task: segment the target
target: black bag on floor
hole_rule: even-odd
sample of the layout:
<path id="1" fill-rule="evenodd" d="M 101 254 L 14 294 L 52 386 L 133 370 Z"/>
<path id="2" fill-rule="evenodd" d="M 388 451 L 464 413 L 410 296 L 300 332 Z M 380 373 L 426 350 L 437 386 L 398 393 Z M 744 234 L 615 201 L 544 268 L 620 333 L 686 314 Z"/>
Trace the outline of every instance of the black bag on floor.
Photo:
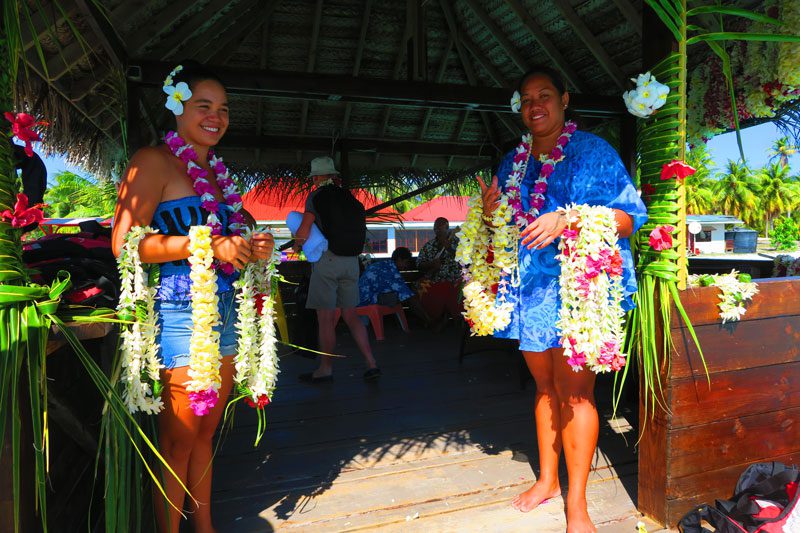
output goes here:
<path id="1" fill-rule="evenodd" d="M 716 500 L 715 506 L 704 504 L 687 513 L 678 524 L 680 530 L 684 533 L 710 533 L 713 531 L 702 526 L 703 521 L 714 527 L 715 533 L 800 533 L 800 491 L 797 486 L 800 481 L 800 471 L 795 467 L 790 467 L 778 462 L 751 464 L 741 475 L 735 489 L 734 496 L 729 500 Z"/>

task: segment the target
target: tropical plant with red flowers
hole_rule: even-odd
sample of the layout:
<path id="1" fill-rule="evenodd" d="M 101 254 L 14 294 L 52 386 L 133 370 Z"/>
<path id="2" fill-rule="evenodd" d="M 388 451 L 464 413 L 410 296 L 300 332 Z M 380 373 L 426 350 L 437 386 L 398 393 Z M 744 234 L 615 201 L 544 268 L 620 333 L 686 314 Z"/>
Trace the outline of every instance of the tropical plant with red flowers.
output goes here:
<path id="1" fill-rule="evenodd" d="M 0 213 L 0 217 L 4 222 L 8 222 L 15 228 L 22 228 L 34 223 L 40 223 L 44 218 L 43 213 L 41 208 L 44 204 L 37 204 L 28 208 L 29 199 L 24 193 L 18 193 L 16 202 L 13 209 L 7 209 Z"/>
<path id="2" fill-rule="evenodd" d="M 33 156 L 32 142 L 37 142 L 42 140 L 39 134 L 32 128 L 36 126 L 45 126 L 48 124 L 43 121 L 38 121 L 31 115 L 27 113 L 17 113 L 5 112 L 4 116 L 12 125 L 12 136 L 25 144 L 25 152 L 29 158 Z"/>

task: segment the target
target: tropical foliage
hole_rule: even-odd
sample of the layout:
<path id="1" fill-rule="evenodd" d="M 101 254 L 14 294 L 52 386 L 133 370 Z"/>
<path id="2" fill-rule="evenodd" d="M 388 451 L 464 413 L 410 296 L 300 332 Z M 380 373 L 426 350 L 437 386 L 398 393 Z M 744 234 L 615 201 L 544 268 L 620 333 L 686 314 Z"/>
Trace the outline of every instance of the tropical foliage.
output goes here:
<path id="1" fill-rule="evenodd" d="M 112 181 L 97 182 L 68 171 L 64 171 L 55 175 L 54 181 L 49 184 L 44 200 L 47 205 L 45 212 L 46 216 L 53 218 L 76 217 L 107 217 L 112 216 L 116 200 L 116 187 Z"/>
<path id="2" fill-rule="evenodd" d="M 794 251 L 797 247 L 797 241 L 800 240 L 800 230 L 797 223 L 790 218 L 780 218 L 775 224 L 774 230 L 771 236 L 771 243 L 774 248 L 779 251 Z"/>
<path id="3" fill-rule="evenodd" d="M 637 306 L 629 318 L 627 347 L 639 365 L 646 409 L 652 413 L 662 397 L 661 378 L 667 370 L 669 357 L 673 351 L 670 329 L 656 324 L 669 324 L 673 305 L 681 314 L 696 344 L 697 339 L 680 301 L 679 287 L 684 287 L 687 273 L 685 244 L 686 186 L 681 179 L 662 179 L 661 169 L 673 160 L 685 161 L 687 140 L 687 107 L 691 107 L 693 124 L 703 124 L 705 116 L 704 100 L 695 98 L 692 107 L 687 102 L 687 47 L 697 44 L 706 45 L 711 56 L 718 58 L 720 67 L 714 79 L 723 90 L 710 99 L 715 104 L 729 103 L 731 121 L 724 127 L 736 129 L 741 152 L 741 144 L 735 79 L 731 66 L 731 51 L 737 42 L 791 43 L 786 52 L 794 52 L 794 46 L 800 42 L 800 36 L 782 34 L 784 27 L 781 21 L 761 13 L 715 4 L 689 8 L 686 0 L 645 0 L 646 5 L 655 12 L 676 43 L 669 55 L 653 66 L 646 65 L 658 81 L 669 86 L 671 90 L 666 103 L 656 114 L 639 122 L 637 149 L 643 194 L 651 217 L 637 235 L 638 265 L 640 284 L 636 297 Z M 650 246 L 650 233 L 668 229 L 674 231 L 675 248 L 656 249 Z M 739 178 L 744 172 L 733 166 L 729 172 Z M 742 31 L 729 31 L 730 23 L 742 25 Z M 746 24 L 759 23 L 758 31 L 748 31 Z M 786 65 L 793 54 L 787 54 L 780 63 Z M 738 189 L 737 195 L 747 199 L 747 192 Z M 728 192 L 719 187 L 716 192 Z"/>

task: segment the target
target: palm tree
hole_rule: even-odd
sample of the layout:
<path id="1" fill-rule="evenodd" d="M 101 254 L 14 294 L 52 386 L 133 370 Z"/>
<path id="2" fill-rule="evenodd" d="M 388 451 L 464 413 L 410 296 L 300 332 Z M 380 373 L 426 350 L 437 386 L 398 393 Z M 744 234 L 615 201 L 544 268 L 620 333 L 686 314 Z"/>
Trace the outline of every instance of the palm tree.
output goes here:
<path id="1" fill-rule="evenodd" d="M 778 163 L 774 163 L 758 171 L 758 178 L 760 182 L 759 194 L 762 211 L 766 218 L 765 235 L 769 236 L 774 217 L 782 213 L 790 211 L 797 201 L 795 187 L 790 183 L 789 168 Z"/>
<path id="2" fill-rule="evenodd" d="M 756 193 L 758 189 L 758 184 L 746 166 L 729 160 L 727 168 L 719 177 L 713 188 L 715 199 L 716 207 L 724 213 L 736 216 L 749 225 L 755 226 L 761 221 L 759 199 Z"/>
<path id="3" fill-rule="evenodd" d="M 783 137 L 778 139 L 774 142 L 771 150 L 770 151 L 770 162 L 777 158 L 778 158 L 779 162 L 782 167 L 788 167 L 788 158 L 796 153 L 798 149 L 797 145 L 790 144 L 787 137 Z"/>
<path id="4" fill-rule="evenodd" d="M 687 212 L 691 214 L 708 214 L 713 210 L 714 202 L 714 195 L 712 191 L 714 182 L 711 177 L 711 169 L 713 165 L 713 161 L 706 145 L 701 143 L 693 147 L 687 152 L 686 159 L 687 164 L 691 165 L 695 169 L 695 173 L 684 180 L 684 185 L 686 192 L 686 202 Z"/>
<path id="5" fill-rule="evenodd" d="M 64 217 L 109 217 L 113 212 L 116 200 L 116 189 L 113 183 L 107 180 L 96 182 L 68 171 L 63 171 L 55 175 L 55 184 L 51 185 L 45 196 L 45 201 L 48 205 L 46 212 L 48 216 L 57 218 Z"/>

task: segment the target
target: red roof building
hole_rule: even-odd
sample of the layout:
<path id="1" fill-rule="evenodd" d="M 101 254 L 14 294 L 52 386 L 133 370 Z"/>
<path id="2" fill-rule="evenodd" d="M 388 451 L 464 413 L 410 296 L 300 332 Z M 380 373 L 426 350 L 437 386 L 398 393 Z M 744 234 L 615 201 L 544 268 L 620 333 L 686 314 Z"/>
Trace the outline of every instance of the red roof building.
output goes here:
<path id="1" fill-rule="evenodd" d="M 289 211 L 296 211 L 303 212 L 307 194 L 294 195 L 287 198 L 275 191 L 250 191 L 243 195 L 243 206 L 257 221 L 266 222 L 285 221 Z M 384 202 L 366 190 L 357 189 L 353 191 L 355 197 L 368 209 Z M 397 215 L 397 211 L 390 207 L 381 210 L 381 214 Z"/>
<path id="2" fill-rule="evenodd" d="M 415 208 L 408 211 L 401 216 L 404 222 L 434 222 L 437 218 L 442 217 L 448 219 L 451 223 L 465 221 L 468 209 L 467 203 L 470 198 L 467 196 L 440 196 L 420 205 Z"/>

